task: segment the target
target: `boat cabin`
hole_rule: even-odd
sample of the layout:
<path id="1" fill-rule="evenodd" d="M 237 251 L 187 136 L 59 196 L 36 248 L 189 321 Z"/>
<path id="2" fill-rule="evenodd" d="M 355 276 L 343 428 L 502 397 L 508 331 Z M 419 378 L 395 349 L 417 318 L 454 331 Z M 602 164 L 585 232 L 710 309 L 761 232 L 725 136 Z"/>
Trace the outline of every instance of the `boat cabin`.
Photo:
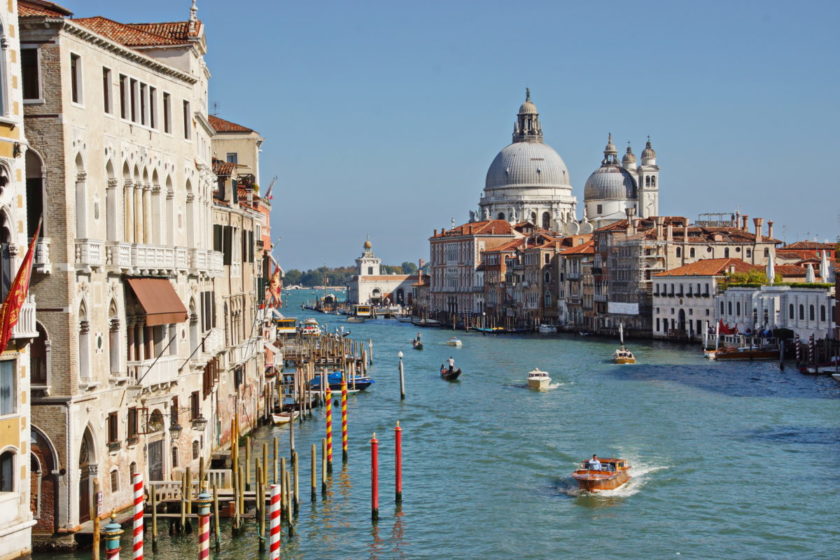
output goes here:
<path id="1" fill-rule="evenodd" d="M 360 317 L 371 317 L 371 306 L 365 305 L 354 305 L 354 312 L 355 316 Z"/>
<path id="2" fill-rule="evenodd" d="M 626 461 L 622 459 L 612 458 L 602 458 L 598 457 L 601 466 L 599 470 L 603 472 L 615 472 L 628 469 Z M 585 460 L 581 464 L 580 470 L 592 470 L 589 464 L 589 460 Z"/>
<path id="3" fill-rule="evenodd" d="M 277 318 L 273 320 L 276 327 L 276 332 L 278 336 L 291 335 L 296 334 L 297 330 L 296 326 L 297 320 L 294 318 Z"/>

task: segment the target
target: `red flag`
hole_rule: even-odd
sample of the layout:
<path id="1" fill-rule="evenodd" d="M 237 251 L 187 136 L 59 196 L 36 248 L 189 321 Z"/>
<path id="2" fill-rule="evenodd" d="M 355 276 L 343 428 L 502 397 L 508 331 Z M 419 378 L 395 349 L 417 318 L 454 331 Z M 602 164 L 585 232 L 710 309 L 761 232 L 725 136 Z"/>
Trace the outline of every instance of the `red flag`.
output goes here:
<path id="1" fill-rule="evenodd" d="M 21 309 L 26 299 L 30 283 L 32 263 L 41 225 L 39 222 L 26 254 L 14 280 L 11 285 L 6 299 L 0 309 L 0 353 L 4 352 L 12 334 L 12 330 L 18 321 Z"/>
<path id="2" fill-rule="evenodd" d="M 724 323 L 721 318 L 719 321 L 719 330 L 720 334 L 728 335 L 733 334 L 737 334 L 738 328 L 737 330 L 737 326 L 730 328 Z"/>

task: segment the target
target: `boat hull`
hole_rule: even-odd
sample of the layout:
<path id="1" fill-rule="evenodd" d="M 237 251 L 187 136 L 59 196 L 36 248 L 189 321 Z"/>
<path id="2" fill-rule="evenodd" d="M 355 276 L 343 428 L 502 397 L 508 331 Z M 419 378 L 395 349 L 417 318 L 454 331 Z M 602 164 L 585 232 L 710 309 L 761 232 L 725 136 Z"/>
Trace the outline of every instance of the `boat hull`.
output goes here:
<path id="1" fill-rule="evenodd" d="M 298 410 L 291 413 L 272 414 L 272 420 L 274 425 L 281 425 L 289 423 L 294 419 L 298 419 L 299 414 Z"/>
<path id="2" fill-rule="evenodd" d="M 578 483 L 581 490 L 589 492 L 597 492 L 607 490 L 612 490 L 621 486 L 628 482 L 631 478 L 627 472 L 623 470 L 612 472 L 585 470 L 579 470 L 574 472 L 572 476 Z"/>
<path id="3" fill-rule="evenodd" d="M 743 361 L 762 360 L 774 360 L 779 358 L 779 350 L 760 350 L 732 351 L 718 350 L 714 355 L 713 359 L 720 361 L 721 360 L 739 360 Z"/>
<path id="4" fill-rule="evenodd" d="M 528 379 L 528 388 L 539 391 L 548 389 L 551 382 L 551 378 L 543 378 L 539 379 Z"/>
<path id="5" fill-rule="evenodd" d="M 456 381 L 461 373 L 461 368 L 453 370 L 445 369 L 441 369 L 440 372 L 441 378 L 447 381 Z"/>

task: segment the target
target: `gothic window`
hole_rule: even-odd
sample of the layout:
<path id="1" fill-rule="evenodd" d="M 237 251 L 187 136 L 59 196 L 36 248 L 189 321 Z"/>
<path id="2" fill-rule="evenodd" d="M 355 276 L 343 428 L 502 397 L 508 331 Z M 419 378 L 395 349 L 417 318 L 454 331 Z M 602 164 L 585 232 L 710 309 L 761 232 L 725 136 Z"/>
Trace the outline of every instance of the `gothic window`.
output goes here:
<path id="1" fill-rule="evenodd" d="M 826 306 L 821 304 L 820 309 L 820 321 L 826 321 Z"/>
<path id="2" fill-rule="evenodd" d="M 645 177 L 645 186 L 650 186 L 650 177 Z"/>
<path id="3" fill-rule="evenodd" d="M 652 186 L 656 186 L 656 177 L 654 176 L 650 178 L 650 185 Z"/>
<path id="4" fill-rule="evenodd" d="M 725 248 L 724 251 L 724 258 L 729 258 L 730 256 L 730 250 L 729 248 Z"/>
<path id="5" fill-rule="evenodd" d="M 547 230 L 551 228 L 551 217 L 549 212 L 544 212 L 542 216 L 542 227 Z"/>
<path id="6" fill-rule="evenodd" d="M 799 320 L 804 320 L 805 313 L 804 310 L 804 305 L 800 304 L 799 307 Z"/>
<path id="7" fill-rule="evenodd" d="M 810 321 L 814 321 L 815 319 L 815 307 L 813 304 L 809 306 L 809 319 Z"/>
<path id="8" fill-rule="evenodd" d="M 10 450 L 0 454 L 0 492 L 14 492 L 14 472 L 15 452 Z"/>
<path id="9" fill-rule="evenodd" d="M 794 319 L 795 315 L 794 304 L 789 304 L 789 319 Z"/>
<path id="10" fill-rule="evenodd" d="M 38 338 L 33 341 L 30 346 L 30 361 L 31 381 L 32 385 L 46 385 L 48 381 L 48 375 L 47 368 L 48 362 L 47 358 L 49 343 L 45 329 L 40 323 L 36 323 L 36 330 L 38 334 Z"/>

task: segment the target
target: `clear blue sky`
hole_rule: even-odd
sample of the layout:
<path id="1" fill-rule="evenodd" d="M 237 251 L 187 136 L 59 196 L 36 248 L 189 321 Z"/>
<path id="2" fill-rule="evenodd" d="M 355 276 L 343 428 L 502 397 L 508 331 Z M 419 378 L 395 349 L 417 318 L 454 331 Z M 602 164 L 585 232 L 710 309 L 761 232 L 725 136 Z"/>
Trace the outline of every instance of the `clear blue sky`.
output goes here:
<path id="1" fill-rule="evenodd" d="M 695 218 L 699 212 L 736 211 L 775 220 L 777 237 L 834 239 L 840 230 L 840 74 L 838 70 L 840 3 L 827 1 L 615 2 L 504 1 L 342 2 L 243 0 L 199 0 L 199 17 L 206 23 L 212 79 L 210 96 L 220 116 L 259 130 L 266 139 L 262 155 L 263 184 L 278 175 L 272 228 L 279 243 L 275 253 L 287 269 L 352 263 L 367 235 L 386 264 L 428 257 L 428 235 L 454 218 L 460 224 L 477 205 L 487 168 L 497 152 L 509 142 L 516 111 L 528 86 L 541 113 L 545 139 L 566 160 L 580 207 L 585 179 L 599 164 L 608 131 L 622 149 L 629 139 L 637 156 L 651 134 L 661 168 L 661 212 Z M 67 0 L 64 4 L 79 16 L 100 15 L 127 22 L 186 19 L 191 0 L 116 2 L 112 0 Z"/>

